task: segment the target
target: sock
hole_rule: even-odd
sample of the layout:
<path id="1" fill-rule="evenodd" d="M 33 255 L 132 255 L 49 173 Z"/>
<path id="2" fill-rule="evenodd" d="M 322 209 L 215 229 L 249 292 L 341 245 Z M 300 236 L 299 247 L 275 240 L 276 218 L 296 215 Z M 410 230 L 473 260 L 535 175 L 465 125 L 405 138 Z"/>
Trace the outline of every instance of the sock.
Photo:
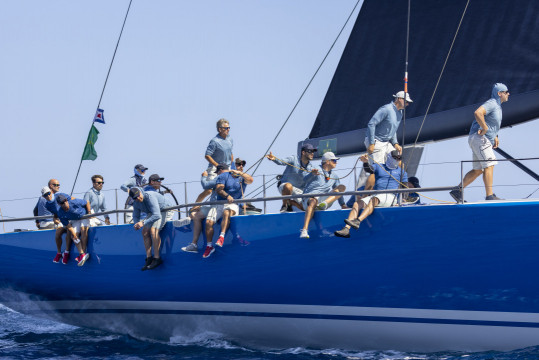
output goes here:
<path id="1" fill-rule="evenodd" d="M 69 251 L 67 250 L 65 250 L 64 253 L 69 254 Z"/>
<path id="2" fill-rule="evenodd" d="M 220 236 L 224 237 L 226 235 L 224 234 L 226 233 L 222 232 L 221 231 Z"/>
<path id="3" fill-rule="evenodd" d="M 212 247 L 213 247 L 213 246 L 212 242 L 209 242 L 208 241 L 207 246 Z"/>

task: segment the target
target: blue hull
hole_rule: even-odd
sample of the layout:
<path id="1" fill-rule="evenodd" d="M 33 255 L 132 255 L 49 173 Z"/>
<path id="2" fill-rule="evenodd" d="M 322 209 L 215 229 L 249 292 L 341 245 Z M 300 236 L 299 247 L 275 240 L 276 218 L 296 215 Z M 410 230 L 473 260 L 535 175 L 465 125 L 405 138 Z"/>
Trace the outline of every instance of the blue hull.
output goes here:
<path id="1" fill-rule="evenodd" d="M 52 231 L 5 234 L 0 236 L 0 279 L 3 303 L 24 313 L 50 316 L 75 325 L 96 327 L 151 338 L 167 338 L 211 331 L 241 343 L 273 347 L 295 346 L 336 347 L 351 349 L 389 349 L 415 351 L 512 349 L 539 344 L 539 286 L 535 278 L 539 273 L 539 235 L 536 224 L 539 217 L 539 201 L 422 206 L 379 209 L 348 239 L 336 238 L 332 232 L 341 228 L 348 211 L 317 212 L 311 224 L 310 239 L 298 239 L 304 214 L 294 213 L 235 217 L 224 244 L 209 259 L 202 259 L 203 240 L 199 241 L 199 255 L 180 251 L 192 238 L 190 226 L 175 227 L 170 222 L 162 232 L 163 266 L 153 271 L 139 271 L 145 260 L 141 235 L 129 225 L 92 228 L 89 243 L 90 261 L 79 269 L 73 260 L 66 266 L 52 263 L 55 246 Z"/>

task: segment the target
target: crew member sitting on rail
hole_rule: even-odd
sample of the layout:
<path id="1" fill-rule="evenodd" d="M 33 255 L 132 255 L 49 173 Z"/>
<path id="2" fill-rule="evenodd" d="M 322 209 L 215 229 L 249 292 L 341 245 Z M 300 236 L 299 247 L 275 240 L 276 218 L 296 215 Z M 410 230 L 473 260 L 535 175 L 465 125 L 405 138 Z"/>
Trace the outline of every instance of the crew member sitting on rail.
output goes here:
<path id="1" fill-rule="evenodd" d="M 81 217 L 91 213 L 91 207 L 89 202 L 81 199 L 71 199 L 59 193 L 55 198 L 60 207 L 58 211 L 58 217 L 71 236 L 80 254 L 76 259 L 78 263 L 78 266 L 83 266 L 90 256 L 86 251 L 88 236 L 89 218 L 81 219 Z"/>
<path id="2" fill-rule="evenodd" d="M 202 220 L 207 217 L 209 212 L 213 205 L 204 205 L 200 207 L 194 208 L 194 210 L 189 214 L 191 218 L 193 226 L 193 238 L 191 243 L 185 247 L 181 247 L 184 252 L 198 253 L 198 247 L 197 243 L 202 229 Z M 207 171 L 203 171 L 201 178 L 201 184 L 204 190 L 209 190 L 207 189 L 214 190 L 217 183 L 217 177 L 210 179 Z M 216 172 L 218 176 L 224 172 L 224 171 L 228 171 L 228 166 L 225 164 L 219 164 L 216 168 Z M 216 192 L 212 191 L 209 201 L 217 201 L 218 196 Z"/>
<path id="3" fill-rule="evenodd" d="M 279 193 L 284 196 L 291 195 L 303 194 L 305 183 L 304 177 L 312 170 L 312 164 L 309 162 L 312 161 L 317 149 L 312 146 L 312 144 L 307 143 L 302 145 L 300 160 L 296 154 L 282 160 L 277 158 L 270 152 L 266 157 L 268 159 L 279 165 L 286 166 L 278 185 Z M 293 205 L 301 210 L 304 210 L 302 203 L 299 199 L 283 199 L 283 203 L 280 212 L 293 212 Z"/>
<path id="4" fill-rule="evenodd" d="M 57 248 L 57 253 L 52 262 L 58 263 L 61 260 L 64 265 L 68 263 L 70 256 L 70 251 L 72 243 L 71 235 L 61 223 L 58 217 L 58 210 L 61 208 L 55 200 L 55 197 L 61 194 L 67 198 L 75 199 L 64 193 L 60 193 L 60 182 L 56 179 L 50 179 L 48 183 L 49 192 L 43 191 L 47 189 L 42 189 L 43 196 L 47 201 L 45 206 L 54 216 L 53 222 L 54 222 L 56 228 L 55 235 L 55 240 Z M 62 245 L 62 235 L 66 233 L 65 243 L 66 242 L 65 250 L 62 257 L 61 247 Z"/>
<path id="5" fill-rule="evenodd" d="M 92 187 L 86 192 L 84 196 L 84 200 L 88 201 L 94 213 L 105 212 L 107 211 L 105 196 L 101 191 L 102 191 L 104 183 L 103 176 L 99 175 L 95 175 L 91 177 L 92 183 Z M 90 220 L 90 226 L 100 226 L 104 223 L 96 217 Z M 110 219 L 109 215 L 105 215 L 105 224 L 110 226 Z"/>
<path id="6" fill-rule="evenodd" d="M 36 220 L 36 227 L 41 230 L 53 229 L 55 228 L 55 224 L 52 217 L 53 213 L 49 211 L 46 207 L 47 200 L 45 198 L 45 194 L 51 193 L 50 187 L 46 186 L 41 189 L 41 195 L 36 204 L 33 211 L 34 216 L 46 216 L 50 214 L 51 218 Z"/>
<path id="7" fill-rule="evenodd" d="M 362 157 L 363 166 L 358 180 L 357 187 L 356 191 L 360 191 L 365 190 L 367 180 L 370 175 L 374 173 L 367 160 L 368 157 L 365 153 Z M 346 203 L 348 208 L 352 208 L 355 202 L 363 196 L 352 195 Z"/>
<path id="8" fill-rule="evenodd" d="M 228 203 L 221 205 L 215 205 L 209 210 L 206 222 L 206 230 L 207 246 L 203 255 L 204 259 L 208 257 L 215 251 L 212 241 L 214 232 L 213 226 L 222 216 L 221 229 L 221 233 L 215 245 L 222 247 L 224 242 L 224 237 L 230 222 L 230 217 L 239 214 L 239 207 L 237 203 L 231 203 L 236 199 L 242 199 L 247 184 L 251 184 L 254 180 L 249 174 L 242 172 L 246 162 L 237 157 L 235 161 L 236 170 L 231 169 L 227 172 L 224 172 L 217 177 L 215 191 L 218 195 L 217 200 L 227 200 Z"/>
<path id="9" fill-rule="evenodd" d="M 145 172 L 149 169 L 141 164 L 137 164 L 134 168 L 134 175 L 131 177 L 123 184 L 119 187 L 125 192 L 127 192 L 133 187 L 144 187 L 148 182 L 144 176 Z M 128 196 L 125 205 L 125 209 L 129 210 L 133 210 L 133 199 Z M 125 213 L 124 222 L 127 223 L 132 223 L 133 221 L 132 217 L 132 213 Z"/>
<path id="10" fill-rule="evenodd" d="M 333 234 L 339 237 L 350 238 L 350 228 L 359 229 L 361 222 L 366 218 L 373 213 L 375 207 L 389 207 L 397 203 L 397 195 L 392 193 L 385 193 L 368 196 L 356 201 L 347 219 L 343 220 L 347 225 Z M 406 184 L 408 180 L 406 172 L 400 168 L 401 164 L 401 155 L 397 150 L 393 150 L 388 156 L 384 164 L 373 163 L 373 167 L 375 179 L 375 183 L 374 190 L 383 190 L 398 189 L 402 184 Z M 358 218 L 359 210 L 363 208 L 361 215 Z"/>
<path id="11" fill-rule="evenodd" d="M 149 185 L 146 185 L 143 190 L 147 192 L 150 191 L 154 191 L 164 196 L 166 207 L 170 207 L 174 206 L 172 202 L 167 199 L 164 195 L 168 193 L 170 194 L 174 193 L 169 189 L 165 190 L 161 190 L 162 183 L 163 177 L 161 177 L 157 174 L 152 174 L 149 178 Z M 162 227 L 167 224 L 165 223 L 173 220 L 174 210 L 169 210 L 164 212 L 163 222 Z"/>
<path id="12" fill-rule="evenodd" d="M 327 152 L 322 156 L 320 169 L 313 169 L 310 173 L 305 176 L 305 183 L 304 194 L 322 194 L 332 192 L 345 192 L 345 186 L 340 183 L 339 178 L 332 174 L 332 170 L 336 167 L 338 159 L 333 152 Z M 309 238 L 308 229 L 309 224 L 314 214 L 314 210 L 325 210 L 330 207 L 334 202 L 342 197 L 341 195 L 326 195 L 317 197 L 303 198 L 303 206 L 306 210 L 305 214 L 304 225 L 300 233 L 300 238 Z"/>
<path id="13" fill-rule="evenodd" d="M 146 252 L 146 257 L 145 264 L 141 270 L 143 271 L 153 269 L 161 265 L 163 261 L 160 257 L 160 246 L 161 240 L 158 232 L 164 227 L 165 222 L 163 221 L 164 217 L 161 210 L 166 207 L 164 197 L 156 191 L 151 191 L 147 192 L 137 187 L 132 187 L 129 191 L 130 197 L 134 200 L 133 207 L 133 213 L 134 229 L 138 230 L 142 228 L 142 235 Z M 145 213 L 147 218 L 141 220 L 141 213 Z M 152 247 L 153 249 L 153 258 L 152 255 Z"/>

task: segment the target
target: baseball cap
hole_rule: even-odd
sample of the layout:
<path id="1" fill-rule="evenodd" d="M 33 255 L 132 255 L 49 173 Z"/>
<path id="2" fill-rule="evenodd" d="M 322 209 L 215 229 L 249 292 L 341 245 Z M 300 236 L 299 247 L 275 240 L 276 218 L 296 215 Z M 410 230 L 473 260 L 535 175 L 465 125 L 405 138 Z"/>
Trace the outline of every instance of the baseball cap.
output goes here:
<path id="1" fill-rule="evenodd" d="M 332 152 L 327 152 L 323 154 L 322 158 L 322 162 L 324 162 L 330 160 L 338 160 L 341 158 L 336 157 L 334 153 Z"/>
<path id="2" fill-rule="evenodd" d="M 66 201 L 68 200 L 64 195 L 60 194 L 59 194 L 57 195 L 56 196 L 56 202 L 61 205 L 62 204 Z"/>
<path id="3" fill-rule="evenodd" d="M 216 172 L 224 170 L 228 170 L 229 168 L 227 164 L 218 164 L 216 168 Z"/>
<path id="4" fill-rule="evenodd" d="M 404 98 L 404 91 L 400 91 L 393 95 L 394 98 Z M 406 92 L 406 101 L 410 103 L 412 103 L 413 102 L 410 97 L 408 92 L 407 94 Z"/>
<path id="5" fill-rule="evenodd" d="M 50 193 L 51 191 L 49 187 L 48 186 L 44 186 L 41 190 L 41 194 L 44 195 L 47 193 Z"/>
<path id="6" fill-rule="evenodd" d="M 316 149 L 312 144 L 308 143 L 304 143 L 302 146 L 301 150 L 304 151 L 313 151 L 311 150 L 317 151 L 317 147 Z"/>
<path id="7" fill-rule="evenodd" d="M 160 180 L 164 180 L 164 178 L 159 176 L 158 174 L 152 174 L 149 178 L 150 183 L 152 181 Z"/>
<path id="8" fill-rule="evenodd" d="M 135 169 L 143 172 L 149 169 L 141 164 L 137 164 L 135 167 Z"/>
<path id="9" fill-rule="evenodd" d="M 131 198 L 135 198 L 139 196 L 141 192 L 139 188 L 136 187 L 132 187 L 129 191 L 129 195 Z"/>
<path id="10" fill-rule="evenodd" d="M 239 158 L 236 158 L 235 160 L 235 164 L 242 164 L 244 166 L 246 165 L 246 161 Z"/>

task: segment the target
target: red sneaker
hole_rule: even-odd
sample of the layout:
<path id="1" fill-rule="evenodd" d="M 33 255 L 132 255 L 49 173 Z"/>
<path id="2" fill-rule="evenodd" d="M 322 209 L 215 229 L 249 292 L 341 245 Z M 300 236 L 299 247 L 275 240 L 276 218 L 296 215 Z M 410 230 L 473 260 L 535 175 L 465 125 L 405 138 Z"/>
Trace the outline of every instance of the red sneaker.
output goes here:
<path id="1" fill-rule="evenodd" d="M 79 258 L 78 266 L 83 266 L 88 259 L 89 258 L 89 254 L 88 253 L 84 253 L 80 255 Z"/>
<path id="2" fill-rule="evenodd" d="M 75 258 L 75 259 L 77 263 L 80 261 L 81 255 L 80 255 Z"/>
<path id="3" fill-rule="evenodd" d="M 67 265 L 68 262 L 70 257 L 70 253 L 64 252 L 62 259 L 62 264 Z"/>
<path id="4" fill-rule="evenodd" d="M 53 260 L 54 263 L 59 263 L 60 259 L 62 258 L 62 254 L 61 253 L 57 253 L 54 259 Z"/>
<path id="5" fill-rule="evenodd" d="M 210 256 L 215 250 L 216 249 L 212 246 L 207 246 L 203 255 L 203 258 L 206 258 Z"/>
<path id="6" fill-rule="evenodd" d="M 223 236 L 219 236 L 219 237 L 216 243 L 217 246 L 222 247 L 224 242 L 224 238 Z"/>

